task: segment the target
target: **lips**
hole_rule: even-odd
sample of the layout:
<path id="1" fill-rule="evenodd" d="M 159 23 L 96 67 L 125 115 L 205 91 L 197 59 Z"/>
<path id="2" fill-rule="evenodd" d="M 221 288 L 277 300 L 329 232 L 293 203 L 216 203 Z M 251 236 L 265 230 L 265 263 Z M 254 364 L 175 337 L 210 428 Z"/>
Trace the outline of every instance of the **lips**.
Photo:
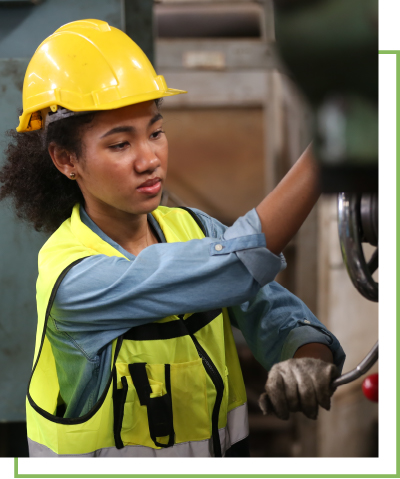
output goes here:
<path id="1" fill-rule="evenodd" d="M 154 178 L 148 180 L 140 185 L 137 189 L 137 191 L 141 192 L 141 193 L 154 194 L 159 192 L 161 188 L 161 179 L 159 178 Z"/>
<path id="2" fill-rule="evenodd" d="M 159 179 L 161 178 L 152 178 L 154 179 L 150 179 L 140 185 L 138 188 L 147 187 L 153 186 L 154 185 L 161 180 Z"/>

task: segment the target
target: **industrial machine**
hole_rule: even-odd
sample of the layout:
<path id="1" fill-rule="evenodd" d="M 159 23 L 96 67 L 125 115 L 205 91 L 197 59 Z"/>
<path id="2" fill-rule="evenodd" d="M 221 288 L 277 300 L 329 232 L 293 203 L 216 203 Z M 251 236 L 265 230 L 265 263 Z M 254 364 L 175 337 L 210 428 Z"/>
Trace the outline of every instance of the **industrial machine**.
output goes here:
<path id="1" fill-rule="evenodd" d="M 314 115 L 314 147 L 320 166 L 323 192 L 338 192 L 338 217 L 341 252 L 352 283 L 365 298 L 373 302 L 378 302 L 378 284 L 371 275 L 378 269 L 378 0 L 369 0 L 275 0 L 276 37 L 280 52 L 295 80 L 311 104 Z M 351 382 L 367 372 L 378 359 L 378 342 L 356 368 L 337 379 L 334 383 L 336 387 Z M 369 261 L 364 256 L 362 243 L 368 243 L 376 248 Z M 370 396 L 377 399 L 377 393 Z"/>

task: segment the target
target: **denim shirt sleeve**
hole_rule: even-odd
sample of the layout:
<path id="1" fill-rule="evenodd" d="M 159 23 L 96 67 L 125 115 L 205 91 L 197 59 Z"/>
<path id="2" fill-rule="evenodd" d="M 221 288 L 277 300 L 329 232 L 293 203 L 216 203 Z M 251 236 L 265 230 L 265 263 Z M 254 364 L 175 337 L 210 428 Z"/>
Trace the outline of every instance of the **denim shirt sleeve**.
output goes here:
<path id="1" fill-rule="evenodd" d="M 239 305 L 228 308 L 229 314 L 232 324 L 240 329 L 247 343 L 257 360 L 268 370 L 277 362 L 292 358 L 297 349 L 306 344 L 315 342 L 327 345 L 333 353 L 334 362 L 341 372 L 345 358 L 345 354 L 337 338 L 319 321 L 302 301 L 276 282 L 271 282 L 262 288 L 254 298 Z"/>
<path id="2" fill-rule="evenodd" d="M 218 221 L 210 217 L 199 210 L 193 208 L 193 210 L 199 217 L 210 237 L 221 238 L 224 240 L 234 240 L 239 241 L 243 237 L 261 233 L 261 222 L 255 209 L 250 210 L 245 216 L 240 218 L 232 227 L 228 228 Z M 261 286 L 266 285 L 269 281 L 269 274 L 264 265 L 271 261 L 275 262 L 278 257 L 265 248 L 250 248 L 248 249 L 240 249 L 236 251 L 238 257 Z M 280 264 L 280 270 L 286 268 L 286 262 L 282 252 L 279 256 Z"/>
<path id="3" fill-rule="evenodd" d="M 335 364 L 341 372 L 345 359 L 345 354 L 339 342 L 312 313 L 302 301 L 277 283 L 273 282 L 264 286 L 252 300 L 241 305 L 228 308 L 232 324 L 240 329 L 254 355 L 264 367 L 268 370 L 277 362 L 292 358 L 299 347 L 310 343 L 321 343 L 329 347 L 333 354 Z M 193 209 L 201 220 L 210 236 L 230 238 L 232 234 L 232 228 L 228 231 L 224 225 L 200 211 Z M 249 270 L 253 272 L 255 277 L 261 277 L 264 266 L 259 260 L 257 249 L 239 251 L 237 254 Z M 257 212 L 253 210 L 246 215 L 246 222 L 240 224 L 241 231 L 235 230 L 238 237 L 254 229 L 261 228 Z M 281 253 L 282 269 L 287 265 Z M 278 343 L 272 347 L 272 342 L 277 339 Z"/>

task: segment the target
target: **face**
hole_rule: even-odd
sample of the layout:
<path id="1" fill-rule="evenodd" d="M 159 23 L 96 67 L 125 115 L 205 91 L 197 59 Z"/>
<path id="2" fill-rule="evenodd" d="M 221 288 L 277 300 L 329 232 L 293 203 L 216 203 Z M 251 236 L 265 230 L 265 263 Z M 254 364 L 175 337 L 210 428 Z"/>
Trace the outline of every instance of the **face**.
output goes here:
<path id="1" fill-rule="evenodd" d="M 163 184 L 166 178 L 168 155 L 168 143 L 162 127 L 163 119 L 153 101 L 149 101 L 114 110 L 98 112 L 89 128 L 85 129 L 82 136 L 83 158 L 76 162 L 74 170 L 88 209 L 115 215 L 127 214 L 134 215 L 146 214 L 157 208 L 160 202 Z"/>

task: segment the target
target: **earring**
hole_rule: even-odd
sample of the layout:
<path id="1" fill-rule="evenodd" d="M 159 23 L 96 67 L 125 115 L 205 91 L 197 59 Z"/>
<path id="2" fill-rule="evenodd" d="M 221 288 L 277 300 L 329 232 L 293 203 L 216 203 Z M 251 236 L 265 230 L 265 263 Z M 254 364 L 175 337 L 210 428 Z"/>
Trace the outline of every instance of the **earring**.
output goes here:
<path id="1" fill-rule="evenodd" d="M 70 177 L 73 181 L 76 177 L 76 174 L 73 172 L 70 173 Z"/>

